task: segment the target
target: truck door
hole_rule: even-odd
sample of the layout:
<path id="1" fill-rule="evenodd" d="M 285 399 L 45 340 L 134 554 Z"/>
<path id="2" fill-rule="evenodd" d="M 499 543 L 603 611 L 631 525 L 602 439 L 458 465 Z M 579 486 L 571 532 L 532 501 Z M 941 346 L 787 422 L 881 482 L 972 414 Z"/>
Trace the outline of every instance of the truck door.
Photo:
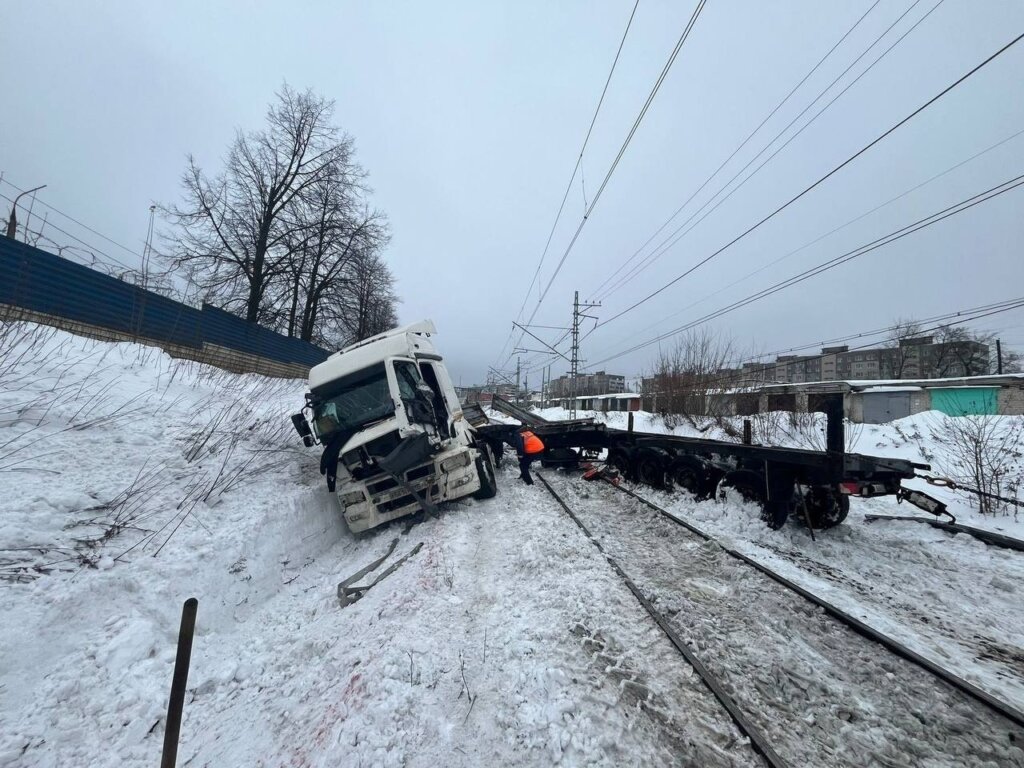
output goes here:
<path id="1" fill-rule="evenodd" d="M 443 424 L 447 426 L 448 436 L 454 436 L 452 421 L 452 414 L 445 399 L 439 372 L 432 362 L 420 361 L 420 369 L 423 379 L 433 392 L 433 403 L 439 426 Z"/>
<path id="2" fill-rule="evenodd" d="M 423 426 L 436 433 L 445 428 L 444 420 L 438 422 L 434 413 L 433 396 L 429 404 L 424 402 L 419 389 L 425 383 L 415 362 L 411 360 L 394 359 L 393 363 L 394 371 L 400 397 L 405 410 L 405 414 L 409 423 Z"/>

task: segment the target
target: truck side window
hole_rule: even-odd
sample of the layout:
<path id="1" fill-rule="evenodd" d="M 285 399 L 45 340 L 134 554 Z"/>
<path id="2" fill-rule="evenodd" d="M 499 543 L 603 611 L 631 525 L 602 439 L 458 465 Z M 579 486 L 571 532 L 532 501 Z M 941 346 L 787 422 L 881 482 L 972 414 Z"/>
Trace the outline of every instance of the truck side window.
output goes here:
<path id="1" fill-rule="evenodd" d="M 417 395 L 417 386 L 421 378 L 418 369 L 412 362 L 404 361 L 395 361 L 394 365 L 401 398 L 404 400 L 414 400 Z"/>

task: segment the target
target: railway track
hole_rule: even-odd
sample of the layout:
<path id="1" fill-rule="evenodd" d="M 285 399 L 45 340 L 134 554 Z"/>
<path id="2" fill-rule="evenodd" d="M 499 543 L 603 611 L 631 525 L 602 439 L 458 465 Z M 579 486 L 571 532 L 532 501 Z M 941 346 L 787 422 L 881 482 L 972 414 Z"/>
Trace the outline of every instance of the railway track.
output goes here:
<path id="1" fill-rule="evenodd" d="M 606 514 L 612 486 L 578 486 L 541 477 L 546 488 L 602 554 L 770 765 L 906 765 L 986 765 L 1024 765 L 1024 714 L 741 553 L 722 547 L 698 527 L 624 488 L 616 489 L 633 499 L 615 515 Z M 638 515 L 639 504 L 659 514 Z"/>

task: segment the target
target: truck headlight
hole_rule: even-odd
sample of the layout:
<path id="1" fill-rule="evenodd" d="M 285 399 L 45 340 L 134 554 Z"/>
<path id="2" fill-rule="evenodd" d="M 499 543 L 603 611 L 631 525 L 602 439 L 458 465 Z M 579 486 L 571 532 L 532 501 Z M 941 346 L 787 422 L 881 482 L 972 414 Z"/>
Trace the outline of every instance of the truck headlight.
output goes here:
<path id="1" fill-rule="evenodd" d="M 441 462 L 441 468 L 443 472 L 449 472 L 467 466 L 470 462 L 470 456 L 467 450 L 458 455 L 445 460 Z"/>
<path id="2" fill-rule="evenodd" d="M 365 498 L 361 491 L 353 491 L 346 494 L 341 498 L 345 506 L 351 506 L 363 502 Z"/>

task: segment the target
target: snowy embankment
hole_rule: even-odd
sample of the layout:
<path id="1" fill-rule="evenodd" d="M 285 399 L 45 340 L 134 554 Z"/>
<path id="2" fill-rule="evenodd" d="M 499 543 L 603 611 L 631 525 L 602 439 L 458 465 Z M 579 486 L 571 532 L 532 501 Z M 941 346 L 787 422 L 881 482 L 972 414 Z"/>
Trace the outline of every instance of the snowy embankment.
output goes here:
<path id="1" fill-rule="evenodd" d="M 636 490 L 659 505 L 690 520 L 720 540 L 750 556 L 1017 707 L 1024 710 L 1024 613 L 1024 554 L 991 546 L 963 534 L 956 536 L 913 522 L 867 521 L 866 515 L 929 515 L 891 497 L 852 500 L 848 521 L 832 530 L 818 531 L 813 541 L 807 528 L 792 520 L 780 531 L 770 531 L 750 508 L 738 502 L 697 502 L 684 493 L 667 493 L 640 486 Z M 959 452 L 950 441 L 947 416 L 932 411 L 885 425 L 855 425 L 848 427 L 849 449 L 859 453 L 931 463 L 933 474 L 957 473 Z M 932 486 L 920 479 L 904 482 L 942 499 L 961 522 L 1024 539 L 1024 516 L 1011 507 L 994 514 L 981 514 L 972 495 Z M 668 428 L 660 416 L 639 412 L 634 418 L 636 430 L 696 436 L 703 434 L 688 424 Z M 778 432 L 779 444 L 813 448 L 817 437 L 805 426 L 788 434 Z M 992 417 L 999 433 L 1019 431 L 1024 417 Z M 618 428 L 626 428 L 626 413 L 578 413 L 596 417 Z M 1009 445 L 1011 465 L 1020 467 L 1020 446 Z M 704 438 L 730 439 L 714 427 L 703 433 Z M 540 412 L 547 418 L 565 418 L 560 408 Z"/>
<path id="2" fill-rule="evenodd" d="M 540 486 L 523 487 L 506 464 L 495 500 L 450 505 L 441 517 L 408 528 L 397 524 L 359 538 L 349 534 L 317 471 L 317 452 L 302 449 L 286 417 L 302 402 L 303 382 L 234 375 L 170 358 L 152 347 L 91 341 L 27 324 L 0 327 L 0 766 L 152 765 L 158 762 L 181 603 L 198 596 L 199 611 L 178 764 L 198 766 L 309 765 L 757 765 L 755 754 L 617 578 Z M 358 602 L 342 609 L 336 597 L 337 583 L 384 553 L 397 537 L 396 559 L 422 542 L 422 550 Z"/>

